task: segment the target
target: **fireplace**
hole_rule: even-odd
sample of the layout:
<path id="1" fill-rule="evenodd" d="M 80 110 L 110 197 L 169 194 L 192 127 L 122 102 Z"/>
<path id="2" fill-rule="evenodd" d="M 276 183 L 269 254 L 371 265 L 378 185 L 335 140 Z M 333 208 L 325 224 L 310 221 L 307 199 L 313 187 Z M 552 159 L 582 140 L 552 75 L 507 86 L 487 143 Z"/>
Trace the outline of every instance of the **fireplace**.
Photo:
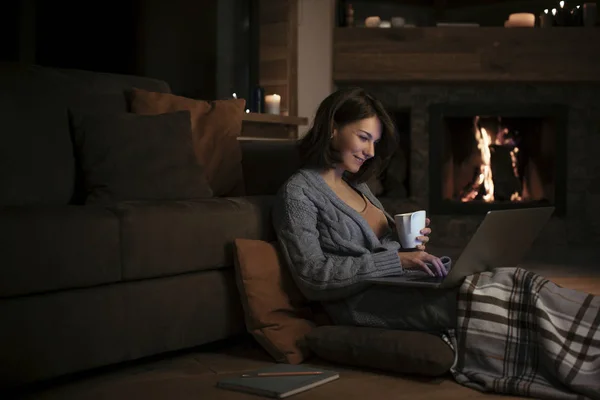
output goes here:
<path id="1" fill-rule="evenodd" d="M 567 107 L 559 105 L 518 105 L 432 104 L 429 108 L 429 160 L 430 204 L 431 212 L 437 214 L 481 214 L 494 209 L 519 208 L 552 205 L 556 207 L 556 215 L 564 215 L 566 204 L 566 145 Z"/>
<path id="2" fill-rule="evenodd" d="M 360 82 L 361 86 L 376 96 L 393 116 L 397 125 L 401 141 L 401 149 L 381 175 L 381 189 L 376 195 L 390 214 L 425 209 L 432 220 L 432 242 L 438 249 L 463 248 L 489 210 L 528 207 L 550 204 L 556 207 L 555 214 L 544 228 L 534 247 L 542 254 L 570 254 L 572 246 L 578 246 L 582 243 L 600 243 L 600 118 L 600 99 L 597 85 L 577 85 L 553 83 L 520 83 L 442 82 L 437 84 L 416 82 L 402 83 Z M 482 153 L 477 147 L 475 127 L 484 129 L 495 154 L 490 150 L 490 166 L 495 190 L 493 200 L 480 191 L 468 201 L 462 200 L 480 172 Z M 517 158 L 515 177 L 512 162 L 513 155 Z"/>

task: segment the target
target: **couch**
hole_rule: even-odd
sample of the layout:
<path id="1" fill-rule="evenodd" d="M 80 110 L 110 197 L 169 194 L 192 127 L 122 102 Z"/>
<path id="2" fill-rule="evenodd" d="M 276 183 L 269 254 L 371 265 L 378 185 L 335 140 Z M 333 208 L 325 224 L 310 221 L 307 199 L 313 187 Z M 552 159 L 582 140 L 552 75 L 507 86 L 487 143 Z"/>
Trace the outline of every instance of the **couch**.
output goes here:
<path id="1" fill-rule="evenodd" d="M 242 159 L 246 196 L 169 201 L 126 201 L 111 205 L 83 205 L 67 114 L 68 108 L 76 106 L 107 112 L 126 112 L 128 106 L 124 93 L 133 87 L 159 92 L 170 92 L 167 82 L 141 77 L 0 63 L 1 144 L 0 152 L 0 388 L 15 386 L 170 351 L 192 347 L 237 335 L 245 331 L 244 321 L 233 273 L 233 239 L 238 238 L 274 240 L 270 219 L 271 196 L 295 168 L 296 159 L 292 143 L 280 142 L 242 141 Z"/>

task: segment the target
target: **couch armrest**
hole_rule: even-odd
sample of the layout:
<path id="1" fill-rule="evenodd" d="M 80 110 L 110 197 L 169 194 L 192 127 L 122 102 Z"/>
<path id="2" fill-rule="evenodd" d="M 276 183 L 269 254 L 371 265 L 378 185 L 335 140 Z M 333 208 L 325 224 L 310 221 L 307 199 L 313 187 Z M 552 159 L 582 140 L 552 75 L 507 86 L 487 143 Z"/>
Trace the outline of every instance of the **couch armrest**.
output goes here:
<path id="1" fill-rule="evenodd" d="M 245 139 L 240 141 L 242 152 L 242 162 L 246 194 L 250 196 L 259 195 L 274 195 L 281 186 L 300 166 L 299 156 L 296 147 L 296 141 L 289 140 L 249 140 Z"/>

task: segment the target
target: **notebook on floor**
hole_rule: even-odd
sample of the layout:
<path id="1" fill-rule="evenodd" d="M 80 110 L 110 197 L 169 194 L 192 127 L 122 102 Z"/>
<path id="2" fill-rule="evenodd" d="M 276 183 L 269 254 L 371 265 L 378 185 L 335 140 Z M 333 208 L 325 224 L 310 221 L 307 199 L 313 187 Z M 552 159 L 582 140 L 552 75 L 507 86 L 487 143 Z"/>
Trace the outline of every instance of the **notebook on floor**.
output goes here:
<path id="1" fill-rule="evenodd" d="M 424 273 L 408 274 L 397 276 L 380 277 L 367 279 L 371 283 L 388 285 L 433 288 L 447 288 L 459 286 L 467 276 L 501 267 L 516 267 L 548 221 L 554 211 L 554 207 L 536 207 L 520 209 L 489 211 L 463 251 L 446 276 L 429 276 Z"/>
<path id="2" fill-rule="evenodd" d="M 249 372 L 245 372 L 236 377 L 221 379 L 216 386 L 225 389 L 255 394 L 273 398 L 285 398 L 311 389 L 339 378 L 339 372 L 304 365 L 276 364 L 272 366 L 263 368 Z M 281 376 L 261 376 L 261 374 L 278 374 Z M 286 375 L 288 374 L 304 374 L 302 375 Z"/>

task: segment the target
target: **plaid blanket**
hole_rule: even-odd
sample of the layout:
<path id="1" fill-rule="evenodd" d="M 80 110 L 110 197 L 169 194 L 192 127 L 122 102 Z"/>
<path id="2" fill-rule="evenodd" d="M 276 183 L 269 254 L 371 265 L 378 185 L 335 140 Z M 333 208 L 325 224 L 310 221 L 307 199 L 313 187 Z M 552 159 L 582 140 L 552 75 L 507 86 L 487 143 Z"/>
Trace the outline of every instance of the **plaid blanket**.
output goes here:
<path id="1" fill-rule="evenodd" d="M 456 359 L 451 371 L 458 383 L 481 391 L 548 399 L 600 399 L 600 297 L 561 287 L 534 273 L 518 268 L 502 268 L 492 271 L 469 276 L 462 285 L 459 293 L 457 330 L 450 333 L 456 350 Z"/>

